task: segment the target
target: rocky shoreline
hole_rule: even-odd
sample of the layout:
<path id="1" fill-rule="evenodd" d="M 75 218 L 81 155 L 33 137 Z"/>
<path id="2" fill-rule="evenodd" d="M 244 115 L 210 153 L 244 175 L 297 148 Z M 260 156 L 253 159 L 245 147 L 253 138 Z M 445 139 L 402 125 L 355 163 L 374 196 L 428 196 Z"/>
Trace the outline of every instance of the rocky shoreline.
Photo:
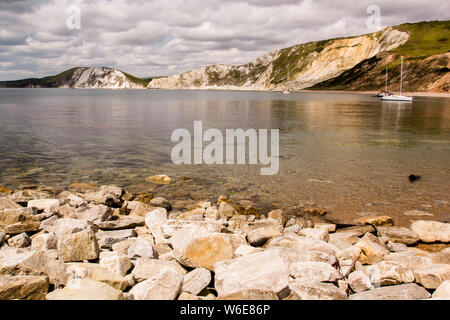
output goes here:
<path id="1" fill-rule="evenodd" d="M 312 218 L 327 214 L 319 209 L 298 211 L 278 209 L 264 215 L 251 206 L 244 207 L 223 196 L 198 202 L 186 211 L 173 208 L 173 200 L 146 194 L 133 194 L 117 186 L 94 186 L 82 183 L 74 183 L 66 191 L 58 192 L 51 188 L 27 187 L 13 191 L 0 188 L 0 299 L 55 300 L 325 300 L 374 300 L 450 299 L 450 223 L 416 220 L 407 228 L 395 226 L 390 216 L 364 216 L 346 227 Z M 150 182 L 166 184 L 172 182 L 170 177 L 160 175 L 148 178 Z"/>

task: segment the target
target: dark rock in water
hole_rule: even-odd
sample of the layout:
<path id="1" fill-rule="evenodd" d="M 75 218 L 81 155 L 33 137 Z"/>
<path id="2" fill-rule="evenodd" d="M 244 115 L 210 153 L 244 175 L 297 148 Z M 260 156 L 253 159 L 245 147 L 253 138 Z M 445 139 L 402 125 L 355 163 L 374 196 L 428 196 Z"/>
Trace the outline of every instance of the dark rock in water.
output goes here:
<path id="1" fill-rule="evenodd" d="M 415 182 L 420 180 L 421 178 L 421 176 L 418 176 L 413 174 L 409 176 L 409 181 L 411 182 Z"/>

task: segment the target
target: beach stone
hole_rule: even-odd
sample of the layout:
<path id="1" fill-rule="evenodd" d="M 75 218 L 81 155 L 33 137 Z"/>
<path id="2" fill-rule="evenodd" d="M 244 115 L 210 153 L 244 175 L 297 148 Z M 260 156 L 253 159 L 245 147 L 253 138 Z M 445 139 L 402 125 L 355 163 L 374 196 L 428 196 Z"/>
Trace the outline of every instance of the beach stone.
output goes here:
<path id="1" fill-rule="evenodd" d="M 72 234 L 66 236 L 61 238 L 58 242 L 58 250 L 59 260 L 66 262 L 72 262 L 97 259 L 99 255 L 99 246 L 97 241 L 96 236 L 94 231 L 90 229 L 85 229 L 85 230 Z"/>
<path id="2" fill-rule="evenodd" d="M 128 249 L 128 250 L 127 254 L 130 259 L 147 258 L 149 259 L 156 258 L 156 253 L 153 247 L 153 245 L 151 241 L 147 239 L 138 237 L 134 242 Z"/>
<path id="3" fill-rule="evenodd" d="M 378 236 L 386 237 L 391 241 L 397 243 L 410 244 L 408 245 L 416 244 L 419 240 L 419 235 L 407 228 L 395 227 L 379 227 L 377 228 Z"/>
<path id="4" fill-rule="evenodd" d="M 178 273 L 184 276 L 187 272 L 178 262 L 174 261 L 170 261 L 155 259 L 140 258 L 135 261 L 135 266 L 132 273 L 136 281 L 140 282 L 149 279 L 154 278 L 158 274 L 164 271 L 169 269 Z"/>
<path id="5" fill-rule="evenodd" d="M 281 235 L 278 229 L 272 228 L 261 228 L 252 231 L 247 234 L 247 241 L 248 241 L 250 245 L 257 247 L 259 246 L 263 246 L 267 241 L 268 240 L 274 237 L 277 237 Z"/>
<path id="6" fill-rule="evenodd" d="M 31 208 L 35 208 L 39 211 L 52 212 L 60 205 L 60 201 L 57 199 L 38 199 L 36 200 L 32 200 L 28 201 L 27 207 Z"/>
<path id="7" fill-rule="evenodd" d="M 139 283 L 132 288 L 130 292 L 134 297 L 135 300 L 175 300 L 180 292 L 182 285 L 184 276 L 171 268 L 166 268 L 166 269 L 156 274 L 151 278 Z"/>
<path id="8" fill-rule="evenodd" d="M 119 241 L 113 244 L 110 249 L 115 252 L 121 252 L 127 255 L 129 247 L 138 239 L 134 237 L 130 237 L 132 238 L 126 238 Z"/>
<path id="9" fill-rule="evenodd" d="M 216 300 L 240 300 L 240 301 L 244 300 L 248 301 L 255 300 L 279 300 L 279 299 L 276 293 L 272 291 L 265 291 L 259 290 L 252 289 L 248 290 L 244 290 L 223 296 L 219 296 Z"/>
<path id="10" fill-rule="evenodd" d="M 328 242 L 329 238 L 329 233 L 327 229 L 323 228 L 303 228 L 299 233 L 300 236 L 302 236 L 314 238 L 327 242 Z"/>
<path id="11" fill-rule="evenodd" d="M 40 234 L 36 236 L 32 239 L 31 248 L 32 250 L 37 251 L 42 251 L 53 250 L 57 249 L 57 244 L 58 240 L 55 234 L 51 233 L 47 233 L 43 234 Z"/>
<path id="12" fill-rule="evenodd" d="M 389 241 L 387 245 L 386 243 L 386 248 L 391 252 L 399 252 L 403 251 L 408 250 L 408 248 L 406 244 L 400 243 L 391 242 Z"/>
<path id="13" fill-rule="evenodd" d="M 289 283 L 289 287 L 291 291 L 290 295 L 285 300 L 344 300 L 348 297 L 345 291 L 330 283 L 326 283 L 311 281 L 305 281 L 297 279 Z"/>
<path id="14" fill-rule="evenodd" d="M 288 220 L 284 210 L 280 209 L 276 210 L 273 210 L 269 212 L 267 217 L 275 220 L 282 226 L 286 225 L 287 220 Z"/>
<path id="15" fill-rule="evenodd" d="M 31 215 L 32 210 L 24 208 L 16 208 L 14 209 L 6 209 L 0 210 L 0 231 L 6 234 L 14 235 L 19 234 L 25 232 L 35 232 L 40 230 L 41 223 L 38 219 Z"/>
<path id="16" fill-rule="evenodd" d="M 362 292 L 368 290 L 374 289 L 374 288 L 368 275 L 364 272 L 360 270 L 353 272 L 349 274 L 348 278 L 348 282 L 351 289 L 356 293 Z"/>
<path id="17" fill-rule="evenodd" d="M 288 287 L 289 281 L 289 273 L 288 266 L 280 256 L 277 250 L 263 252 L 252 254 L 229 260 L 223 261 L 216 263 L 214 268 L 215 272 L 215 287 L 219 296 L 224 296 L 245 290 L 254 290 L 271 291 L 277 293 L 281 292 Z"/>
<path id="18" fill-rule="evenodd" d="M 154 206 L 155 207 L 160 207 L 164 208 L 169 211 L 172 209 L 172 206 L 170 202 L 166 199 L 162 197 L 155 197 L 150 201 L 150 205 Z"/>
<path id="19" fill-rule="evenodd" d="M 416 268 L 433 264 L 432 258 L 427 256 L 416 256 L 409 252 L 401 251 L 403 252 L 391 253 L 383 258 L 386 261 L 393 261 L 397 262 L 401 264 L 407 268 L 412 271 Z"/>
<path id="20" fill-rule="evenodd" d="M 173 179 L 166 175 L 160 174 L 162 175 L 156 175 L 147 177 L 145 180 L 149 182 L 152 182 L 158 184 L 168 184 L 172 183 Z"/>
<path id="21" fill-rule="evenodd" d="M 197 238 L 175 250 L 175 257 L 179 263 L 185 266 L 193 268 L 205 268 L 214 272 L 214 267 L 215 263 L 224 260 L 232 259 L 234 251 L 233 247 L 229 240 L 219 234 L 213 234 L 209 236 Z"/>
<path id="22" fill-rule="evenodd" d="M 261 248 L 256 248 L 252 246 L 243 244 L 244 245 L 241 245 L 235 250 L 234 255 L 236 257 L 244 256 L 247 255 L 263 251 L 265 250 Z"/>
<path id="23" fill-rule="evenodd" d="M 125 277 L 117 273 L 111 271 L 103 267 L 96 263 L 67 263 L 66 266 L 67 277 L 69 280 L 78 279 L 89 279 L 94 281 L 103 282 L 117 289 L 122 291 L 127 288 L 129 284 L 129 280 Z"/>
<path id="24" fill-rule="evenodd" d="M 47 293 L 49 285 L 48 278 L 45 276 L 20 276 L 0 275 L 0 300 L 44 300 Z"/>
<path id="25" fill-rule="evenodd" d="M 378 226 L 393 226 L 394 224 L 392 217 L 385 215 L 381 215 L 379 216 L 367 216 L 361 217 L 353 221 L 353 223 L 359 225 L 363 225 L 368 224 Z"/>
<path id="26" fill-rule="evenodd" d="M 228 219 L 232 217 L 237 214 L 237 212 L 234 207 L 230 204 L 226 202 L 221 202 L 219 205 L 218 212 L 220 217 L 223 218 Z"/>
<path id="27" fill-rule="evenodd" d="M 68 282 L 67 286 L 62 289 L 58 289 L 47 294 L 46 300 L 122 300 L 122 292 L 116 289 L 105 283 L 91 280 L 89 279 L 74 279 Z"/>
<path id="28" fill-rule="evenodd" d="M 432 265 L 428 265 L 419 267 L 414 269 L 414 273 L 416 280 L 416 282 L 420 284 L 424 287 L 428 289 L 436 289 L 445 281 L 450 279 L 450 265 L 446 264 L 434 264 Z"/>
<path id="29" fill-rule="evenodd" d="M 54 232 L 54 233 L 58 238 L 59 239 L 63 238 L 65 236 L 76 233 L 82 231 L 86 229 L 88 225 L 86 221 L 68 218 L 63 218 L 56 220 L 51 226 L 45 227 L 45 230 L 49 232 Z"/>
<path id="30" fill-rule="evenodd" d="M 361 252 L 359 260 L 362 264 L 372 264 L 378 262 L 382 260 L 384 256 L 389 254 L 389 252 L 377 237 L 368 232 L 364 237 L 359 240 L 355 245 L 361 248 Z"/>
<path id="31" fill-rule="evenodd" d="M 373 233 L 376 231 L 374 227 L 371 225 L 363 225 L 359 226 L 355 226 L 338 229 L 336 235 L 340 233 L 344 233 L 349 232 L 358 237 L 363 236 L 368 233 Z"/>
<path id="32" fill-rule="evenodd" d="M 120 205 L 121 203 L 121 197 L 123 193 L 123 189 L 119 187 L 112 186 L 108 186 L 104 185 L 99 188 L 96 192 L 89 192 L 85 194 L 85 199 L 86 201 L 109 206 Z"/>
<path id="33" fill-rule="evenodd" d="M 113 252 L 105 251 L 100 253 L 100 258 L 99 262 L 100 266 L 110 271 L 120 275 L 125 276 L 132 267 L 131 261 L 125 253 L 121 252 Z"/>
<path id="34" fill-rule="evenodd" d="M 124 203 L 123 208 L 126 213 L 128 212 L 129 216 L 135 216 L 144 217 L 151 211 L 155 209 L 154 207 L 148 204 L 138 201 L 126 201 L 128 202 Z"/>
<path id="35" fill-rule="evenodd" d="M 100 231 L 96 233 L 96 235 L 99 245 L 100 248 L 105 249 L 109 249 L 113 248 L 113 245 L 117 243 L 121 242 L 130 238 L 136 237 L 136 233 L 134 229 L 124 229 L 122 230 L 104 231 Z M 131 240 L 134 241 L 136 240 Z"/>
<path id="36" fill-rule="evenodd" d="M 10 247 L 23 248 L 27 247 L 31 244 L 31 240 L 30 239 L 26 233 L 22 233 L 20 234 L 10 238 L 7 242 Z"/>
<path id="37" fill-rule="evenodd" d="M 203 215 L 205 219 L 214 220 L 212 221 L 218 220 L 220 219 L 220 215 L 217 207 L 213 206 L 214 207 L 205 208 L 205 211 Z"/>
<path id="38" fill-rule="evenodd" d="M 366 268 L 366 271 L 369 275 L 372 284 L 376 284 L 378 286 L 386 286 L 405 283 L 410 283 L 415 280 L 414 273 L 401 264 L 397 262 L 391 261 L 382 261 Z"/>
<path id="39" fill-rule="evenodd" d="M 431 258 L 433 263 L 438 264 L 450 264 L 450 247 L 448 247 L 438 252 L 436 252 L 430 255 Z"/>
<path id="40" fill-rule="evenodd" d="M 39 276 L 46 275 L 49 279 L 50 283 L 57 285 L 66 283 L 66 267 L 61 261 L 50 259 L 47 257 L 45 252 L 27 251 L 16 251 L 22 249 L 10 249 L 6 251 L 0 251 L 0 274 L 15 275 L 35 275 Z"/>
<path id="41" fill-rule="evenodd" d="M 158 208 L 148 212 L 145 216 L 145 225 L 146 225 L 148 229 L 152 230 L 153 225 L 154 226 L 160 226 L 166 224 L 168 220 L 168 216 L 167 211 L 165 208 Z"/>
<path id="42" fill-rule="evenodd" d="M 103 205 L 89 205 L 86 207 L 81 208 L 77 211 L 76 218 L 80 220 L 83 220 L 89 223 L 93 223 L 102 222 L 107 220 L 112 216 L 113 212 L 113 211 L 110 207 Z"/>
<path id="43" fill-rule="evenodd" d="M 63 203 L 66 203 L 73 207 L 78 208 L 85 207 L 89 205 L 85 199 L 74 194 L 69 194 L 63 201 Z"/>
<path id="44" fill-rule="evenodd" d="M 336 232 L 337 227 L 336 224 L 330 223 L 315 223 L 314 226 L 314 228 L 319 228 L 317 229 L 324 228 L 330 233 Z"/>
<path id="45" fill-rule="evenodd" d="M 432 295 L 433 298 L 439 298 L 450 299 L 450 280 L 445 280 L 447 281 L 442 282 Z"/>
<path id="46" fill-rule="evenodd" d="M 403 215 L 408 216 L 434 216 L 433 214 L 420 210 L 410 210 L 405 212 L 404 211 Z"/>
<path id="47" fill-rule="evenodd" d="M 6 197 L 0 197 L 0 210 L 9 209 L 18 209 L 23 208 L 22 206 L 11 200 Z"/>
<path id="48" fill-rule="evenodd" d="M 289 273 L 293 278 L 302 280 L 303 281 L 326 282 L 335 282 L 339 279 L 341 279 L 341 276 L 339 272 L 329 264 L 324 262 L 297 262 L 289 265 Z"/>
<path id="49" fill-rule="evenodd" d="M 354 294 L 349 296 L 348 300 L 417 300 L 426 299 L 431 297 L 430 293 L 422 287 L 414 283 L 405 284 L 383 287 Z"/>
<path id="50" fill-rule="evenodd" d="M 295 234 L 286 234 L 282 236 L 274 239 L 272 239 L 267 245 L 266 243 L 266 248 L 274 248 L 283 247 L 292 249 L 296 249 L 301 251 L 308 252 L 312 255 L 319 258 L 320 256 L 320 261 L 325 262 L 332 264 L 336 262 L 335 251 L 334 247 L 326 242 L 315 238 L 299 236 Z"/>
<path id="51" fill-rule="evenodd" d="M 211 278 L 211 273 L 209 270 L 202 268 L 197 268 L 186 274 L 184 277 L 182 288 L 182 292 L 187 292 L 192 294 L 197 295 L 205 288 L 206 288 L 211 281 L 212 277 Z"/>
<path id="52" fill-rule="evenodd" d="M 110 231 L 111 230 L 118 230 L 129 229 L 137 227 L 141 227 L 145 225 L 145 221 L 144 217 L 138 216 L 119 216 L 117 220 L 104 221 L 96 223 L 96 225 L 100 228 L 98 229 Z"/>
<path id="53" fill-rule="evenodd" d="M 412 223 L 410 229 L 418 235 L 421 241 L 429 243 L 436 242 L 450 242 L 450 223 L 445 223 L 433 221 L 426 221 L 420 220 Z"/>

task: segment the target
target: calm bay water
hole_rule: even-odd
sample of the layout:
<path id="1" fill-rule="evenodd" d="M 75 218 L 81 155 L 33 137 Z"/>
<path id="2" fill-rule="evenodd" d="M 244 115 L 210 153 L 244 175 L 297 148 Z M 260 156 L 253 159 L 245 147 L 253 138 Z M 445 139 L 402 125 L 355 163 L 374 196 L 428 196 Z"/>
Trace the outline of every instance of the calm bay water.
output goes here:
<path id="1" fill-rule="evenodd" d="M 382 102 L 368 95 L 336 93 L 294 93 L 287 95 L 272 92 L 158 91 L 137 90 L 133 91 L 49 89 L 0 89 L 0 185 L 14 188 L 26 184 L 37 184 L 63 188 L 75 181 L 119 185 L 138 191 L 147 189 L 170 199 L 213 200 L 222 194 L 266 208 L 312 205 L 328 208 L 334 214 L 351 216 L 363 212 L 385 213 L 396 217 L 398 224 L 407 224 L 410 218 L 402 215 L 405 210 L 417 209 L 433 213 L 436 220 L 449 220 L 450 162 L 450 99 L 417 97 L 412 104 Z M 171 163 L 170 154 L 173 145 L 170 140 L 173 129 L 184 128 L 193 131 L 193 120 L 202 120 L 204 128 L 280 129 L 280 170 L 276 176 L 259 176 L 260 166 L 233 165 L 217 166 L 177 166 Z M 162 173 L 174 177 L 177 182 L 173 185 L 156 187 L 145 183 L 145 177 Z M 423 176 L 420 182 L 411 185 L 407 178 L 412 173 Z"/>

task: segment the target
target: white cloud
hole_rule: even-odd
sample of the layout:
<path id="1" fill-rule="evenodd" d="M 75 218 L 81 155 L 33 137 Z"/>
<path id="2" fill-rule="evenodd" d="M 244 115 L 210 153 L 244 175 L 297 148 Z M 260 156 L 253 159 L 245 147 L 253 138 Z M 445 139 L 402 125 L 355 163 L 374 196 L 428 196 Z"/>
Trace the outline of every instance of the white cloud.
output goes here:
<path id="1" fill-rule="evenodd" d="M 43 76 L 59 72 L 74 66 L 113 66 L 138 76 L 161 75 L 182 72 L 189 69 L 216 63 L 243 64 L 273 50 L 304 42 L 367 33 L 373 31 L 367 29 L 367 7 L 373 4 L 381 7 L 381 25 L 389 25 L 426 20 L 448 20 L 450 9 L 449 2 L 438 0 L 421 1 L 417 0 L 401 1 L 380 0 L 376 1 L 332 0 L 185 0 L 101 0 L 97 1 L 79 0 L 11 0 L 0 2 L 0 80 L 15 79 L 32 76 Z M 81 30 L 71 30 L 66 27 L 66 8 L 70 5 L 78 5 L 81 10 Z"/>

